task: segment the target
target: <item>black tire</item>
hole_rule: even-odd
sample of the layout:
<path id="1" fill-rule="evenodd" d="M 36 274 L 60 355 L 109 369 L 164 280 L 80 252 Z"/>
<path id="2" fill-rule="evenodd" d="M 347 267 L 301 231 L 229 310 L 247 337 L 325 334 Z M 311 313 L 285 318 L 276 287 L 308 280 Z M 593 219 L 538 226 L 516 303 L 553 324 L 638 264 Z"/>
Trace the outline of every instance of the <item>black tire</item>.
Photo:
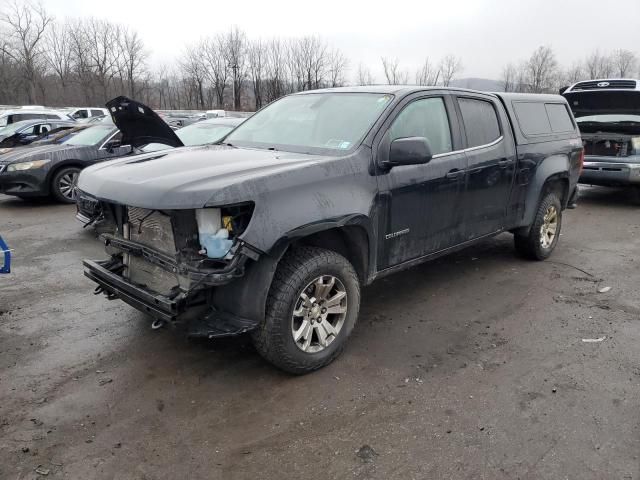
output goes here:
<path id="1" fill-rule="evenodd" d="M 66 167 L 57 171 L 53 176 L 51 183 L 51 193 L 54 199 L 62 203 L 72 204 L 75 203 L 75 183 L 73 184 L 71 196 L 65 188 L 68 179 L 75 178 L 75 182 L 77 182 L 77 177 L 82 169 L 75 167 Z"/>
<path id="2" fill-rule="evenodd" d="M 335 252 L 315 247 L 297 247 L 288 252 L 279 263 L 267 299 L 265 320 L 251 335 L 257 351 L 268 361 L 284 371 L 295 374 L 304 374 L 325 366 L 334 360 L 341 352 L 357 320 L 360 303 L 360 287 L 358 277 L 353 267 L 347 259 Z M 340 331 L 323 350 L 312 353 L 306 352 L 297 346 L 292 333 L 294 309 L 303 291 L 316 279 L 321 276 L 332 276 L 340 281 L 346 292 L 346 312 Z"/>
<path id="3" fill-rule="evenodd" d="M 549 191 L 542 198 L 530 229 L 527 235 L 516 233 L 514 236 L 514 240 L 516 251 L 525 258 L 536 260 L 544 260 L 550 256 L 557 244 L 560 235 L 562 223 L 562 214 L 561 203 L 557 193 L 553 191 Z M 545 224 L 545 217 L 552 207 L 555 211 L 557 216 L 557 227 L 552 241 L 545 246 L 544 244 L 542 228 Z"/>

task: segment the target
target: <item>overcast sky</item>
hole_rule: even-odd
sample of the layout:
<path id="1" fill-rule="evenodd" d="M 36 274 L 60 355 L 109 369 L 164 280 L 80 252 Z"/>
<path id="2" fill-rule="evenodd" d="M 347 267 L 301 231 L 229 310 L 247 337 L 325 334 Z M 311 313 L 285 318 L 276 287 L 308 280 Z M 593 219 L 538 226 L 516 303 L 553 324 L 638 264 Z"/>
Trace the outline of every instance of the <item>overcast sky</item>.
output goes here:
<path id="1" fill-rule="evenodd" d="M 596 49 L 604 51 L 620 48 L 632 49 L 640 55 L 640 0 L 619 0 L 612 2 L 589 0 L 491 0 L 413 1 L 397 0 L 356 2 L 347 0 L 321 0 L 316 2 L 265 0 L 224 1 L 220 0 L 91 0 L 42 0 L 47 10 L 58 18 L 94 16 L 129 25 L 140 33 L 152 55 L 151 64 L 169 63 L 180 55 L 186 44 L 207 36 L 228 30 L 233 25 L 240 27 L 251 38 L 285 37 L 318 34 L 345 53 L 351 64 L 349 78 L 353 79 L 359 62 L 368 63 L 378 82 L 382 81 L 380 56 L 397 57 L 402 65 L 412 71 L 428 56 L 435 60 L 449 52 L 462 57 L 464 68 L 461 77 L 481 77 L 498 79 L 505 63 L 525 58 L 539 45 L 552 45 L 561 64 L 568 65 Z"/>

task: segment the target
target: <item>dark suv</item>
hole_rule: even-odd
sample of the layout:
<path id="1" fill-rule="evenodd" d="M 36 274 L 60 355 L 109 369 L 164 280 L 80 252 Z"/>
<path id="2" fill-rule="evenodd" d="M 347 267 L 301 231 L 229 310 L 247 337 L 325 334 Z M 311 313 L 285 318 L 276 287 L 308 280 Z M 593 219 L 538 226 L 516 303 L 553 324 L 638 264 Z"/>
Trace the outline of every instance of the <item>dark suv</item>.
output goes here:
<path id="1" fill-rule="evenodd" d="M 219 145 L 180 148 L 118 160 L 84 169 L 77 184 L 82 194 L 100 204 L 102 221 L 111 223 L 110 233 L 102 235 L 110 258 L 102 261 L 84 260 L 85 272 L 110 299 L 119 298 L 161 322 L 185 323 L 192 334 L 213 338 L 251 331 L 256 347 L 265 358 L 288 372 L 304 373 L 326 365 L 339 354 L 358 318 L 361 286 L 389 274 L 468 246 L 506 230 L 514 233 L 516 249 L 526 257 L 542 260 L 549 256 L 558 242 L 563 213 L 576 187 L 582 160 L 582 146 L 575 122 L 564 98 L 556 95 L 490 94 L 456 89 L 387 86 L 320 90 L 286 96 L 266 107 L 230 133 Z M 116 125 L 120 121 L 117 109 L 111 109 Z"/>

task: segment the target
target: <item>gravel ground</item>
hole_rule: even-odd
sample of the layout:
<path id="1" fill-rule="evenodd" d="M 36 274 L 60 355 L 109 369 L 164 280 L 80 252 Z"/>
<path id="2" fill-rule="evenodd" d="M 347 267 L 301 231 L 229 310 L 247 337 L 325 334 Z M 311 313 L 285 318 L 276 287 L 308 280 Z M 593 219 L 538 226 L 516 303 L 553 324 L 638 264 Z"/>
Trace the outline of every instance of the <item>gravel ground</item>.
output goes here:
<path id="1" fill-rule="evenodd" d="M 152 332 L 149 319 L 126 305 L 92 295 L 94 285 L 82 276 L 81 258 L 103 258 L 102 246 L 73 219 L 74 207 L 24 202 L 0 195 L 0 233 L 15 250 L 13 273 L 0 277 L 0 479 L 60 478 L 79 479 L 566 479 L 640 479 L 640 350 L 636 342 L 640 337 L 640 211 L 622 191 L 591 188 L 585 192 L 578 209 L 565 212 L 563 235 L 551 260 L 541 263 L 522 261 L 514 255 L 511 236 L 505 234 L 454 255 L 387 278 L 364 290 L 361 318 L 343 355 L 329 367 L 308 376 L 294 377 L 279 372 L 260 359 L 246 338 L 193 343 L 168 328 Z"/>

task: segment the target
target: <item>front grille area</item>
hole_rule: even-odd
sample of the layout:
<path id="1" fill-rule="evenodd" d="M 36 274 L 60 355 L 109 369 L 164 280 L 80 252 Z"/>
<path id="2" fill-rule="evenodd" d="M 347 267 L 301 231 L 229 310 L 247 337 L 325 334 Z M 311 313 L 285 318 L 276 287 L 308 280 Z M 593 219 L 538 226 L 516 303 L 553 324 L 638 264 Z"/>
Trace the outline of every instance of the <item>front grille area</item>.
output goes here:
<path id="1" fill-rule="evenodd" d="M 592 90 L 607 89 L 636 89 L 637 85 L 636 80 L 600 80 L 596 81 L 588 81 L 580 82 L 573 87 L 572 91 Z"/>
<path id="2" fill-rule="evenodd" d="M 157 211 L 132 207 L 128 207 L 127 212 L 129 220 L 129 239 L 167 254 L 174 255 L 176 250 L 172 227 L 171 218 L 161 212 Z M 144 260 L 143 258 L 131 255 L 124 255 L 124 262 L 126 266 L 126 276 L 135 284 L 164 295 L 168 295 L 179 283 L 176 275 Z"/>
<path id="3" fill-rule="evenodd" d="M 174 238 L 170 216 L 158 211 L 132 207 L 128 207 L 127 211 L 129 220 L 130 240 L 140 243 L 167 254 L 175 254 L 176 251 Z"/>

